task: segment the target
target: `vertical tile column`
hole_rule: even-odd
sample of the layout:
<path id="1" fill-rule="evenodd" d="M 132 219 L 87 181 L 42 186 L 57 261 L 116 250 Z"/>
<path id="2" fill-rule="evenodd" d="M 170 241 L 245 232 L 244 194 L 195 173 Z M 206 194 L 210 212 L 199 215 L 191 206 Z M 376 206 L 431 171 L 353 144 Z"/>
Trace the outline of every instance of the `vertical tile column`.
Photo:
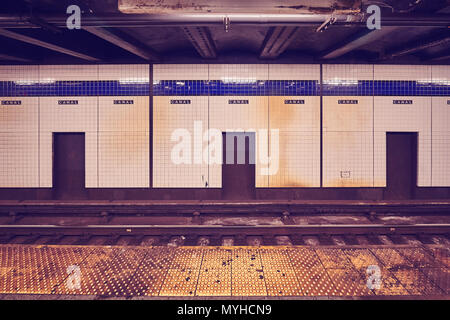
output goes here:
<path id="1" fill-rule="evenodd" d="M 40 89 L 39 105 L 40 103 L 39 124 L 40 183 L 40 187 L 52 188 L 53 176 L 53 132 L 85 132 L 85 140 L 86 188 L 93 188 L 98 187 L 97 174 L 97 97 L 91 96 L 92 92 L 88 91 L 89 86 L 80 85 L 81 82 L 98 81 L 98 66 L 63 65 L 39 66 L 39 77 L 41 85 L 49 84 L 49 89 Z M 76 101 L 76 104 L 63 104 L 69 101 Z"/>
<path id="2" fill-rule="evenodd" d="M 0 188 L 33 188 L 39 186 L 38 136 L 38 117 L 39 101 L 37 97 L 29 97 L 17 96 L 17 92 L 13 92 L 13 90 L 27 90 L 37 85 L 39 81 L 39 73 L 38 66 L 0 66 L 0 80 L 2 83 L 2 95 L 0 99 Z"/>
<path id="3" fill-rule="evenodd" d="M 417 185 L 422 187 L 431 186 L 431 104 L 432 98 L 422 91 L 421 85 L 431 83 L 431 66 L 407 66 L 385 65 L 374 65 L 375 92 L 374 103 L 374 137 L 375 163 L 374 174 L 376 187 L 386 187 L 386 132 L 418 132 L 418 178 Z M 412 104 L 397 104 L 397 100 L 411 100 Z"/>
<path id="4" fill-rule="evenodd" d="M 267 170 L 268 165 L 263 163 L 261 157 L 267 157 L 268 153 L 268 135 L 262 135 L 260 130 L 268 130 L 268 96 L 264 94 L 264 87 L 268 78 L 268 65 L 263 65 L 241 64 L 237 65 L 233 64 L 227 64 L 225 65 L 209 65 L 209 82 L 216 84 L 211 89 L 209 101 L 209 114 L 210 128 L 218 129 L 222 132 L 230 131 L 231 132 L 255 132 L 256 155 L 255 153 L 256 167 L 255 182 L 257 187 L 268 187 L 268 176 L 262 173 L 264 168 Z M 222 170 L 221 165 L 215 164 L 210 164 L 210 187 L 222 187 Z M 249 103 L 241 104 L 230 103 L 230 100 L 243 100 Z"/>
<path id="5" fill-rule="evenodd" d="M 99 162 L 99 187 L 106 188 L 145 188 L 150 186 L 149 179 L 149 106 L 148 92 L 149 78 L 149 65 L 99 65 L 100 92 L 102 96 L 99 97 L 99 122 L 98 126 L 99 142 L 98 152 Z"/>
<path id="6" fill-rule="evenodd" d="M 449 93 L 450 83 L 450 66 L 432 66 L 432 83 L 435 88 L 434 96 L 432 99 L 432 187 L 450 187 L 450 97 Z"/>
<path id="7" fill-rule="evenodd" d="M 320 187 L 320 96 L 319 98 L 320 65 L 288 65 L 269 64 L 269 80 L 273 90 L 269 99 L 269 130 L 278 130 L 279 134 L 278 145 L 278 159 L 271 159 L 278 162 L 278 169 L 276 173 L 269 176 L 269 187 Z M 269 145 L 275 147 L 274 141 L 269 138 Z M 269 150 L 273 158 L 273 150 Z"/>
<path id="8" fill-rule="evenodd" d="M 203 188 L 211 185 L 208 176 L 208 164 L 204 157 L 208 146 L 206 133 L 208 129 L 208 89 L 206 85 L 208 78 L 208 65 L 185 65 L 181 64 L 171 65 L 155 64 L 153 74 L 154 79 L 153 116 L 153 187 L 160 188 Z"/>
<path id="9" fill-rule="evenodd" d="M 373 187 L 373 101 L 371 84 L 373 79 L 373 65 L 323 65 L 323 183 L 323 187 Z"/>

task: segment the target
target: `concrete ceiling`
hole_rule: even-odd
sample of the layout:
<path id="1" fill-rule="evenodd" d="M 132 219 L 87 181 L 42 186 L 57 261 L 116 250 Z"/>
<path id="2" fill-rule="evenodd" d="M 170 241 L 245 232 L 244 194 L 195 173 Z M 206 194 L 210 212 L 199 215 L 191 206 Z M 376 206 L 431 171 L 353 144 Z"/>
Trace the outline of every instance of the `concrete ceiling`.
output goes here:
<path id="1" fill-rule="evenodd" d="M 380 0 L 376 2 L 382 7 L 382 17 L 393 15 L 410 23 L 410 27 L 392 27 L 381 32 L 369 32 L 363 23 L 337 23 L 328 25 L 319 32 L 317 30 L 323 21 L 289 25 L 265 23 L 263 17 L 253 24 L 237 23 L 232 19 L 227 27 L 223 23 L 183 23 L 185 17 L 207 17 L 214 13 L 220 18 L 229 14 L 271 15 L 278 15 L 277 21 L 282 22 L 285 15 L 290 15 L 291 19 L 306 13 L 309 17 L 322 17 L 326 22 L 326 17 L 345 13 L 348 17 L 365 12 L 369 0 L 251 0 L 247 1 L 237 0 L 160 0 L 156 1 L 144 0 L 2 0 L 3 5 L 0 9 L 0 40 L 4 45 L 0 47 L 0 63 L 70 63 L 81 63 L 87 61 L 79 58 L 85 55 L 93 57 L 102 63 L 130 62 L 201 63 L 239 62 L 252 63 L 265 63 L 269 60 L 281 63 L 431 63 L 437 58 L 440 63 L 448 63 L 450 55 L 450 15 L 442 15 L 449 11 L 450 0 Z M 82 8 L 82 30 L 69 30 L 65 28 L 66 8 L 73 3 Z M 59 48 L 75 51 L 81 55 L 72 55 Z M 163 21 L 176 17 L 176 23 L 167 23 Z M 440 21 L 440 25 L 432 26 L 433 21 Z M 18 57 L 15 61 L 7 57 Z M 155 25 L 154 16 L 159 22 Z M 441 14 L 438 19 L 432 17 Z"/>

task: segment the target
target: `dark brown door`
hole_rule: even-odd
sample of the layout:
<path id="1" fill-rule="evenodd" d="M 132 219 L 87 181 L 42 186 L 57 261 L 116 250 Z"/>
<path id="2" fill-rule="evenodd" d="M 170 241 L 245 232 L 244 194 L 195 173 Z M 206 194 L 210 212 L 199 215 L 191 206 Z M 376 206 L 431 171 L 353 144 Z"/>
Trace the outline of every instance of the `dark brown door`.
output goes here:
<path id="1" fill-rule="evenodd" d="M 57 199 L 80 199 L 84 198 L 86 194 L 85 185 L 85 133 L 53 133 L 53 179 L 54 197 Z"/>
<path id="2" fill-rule="evenodd" d="M 414 191 L 417 184 L 417 133 L 412 133 L 396 132 L 394 133 L 387 133 L 387 187 L 384 193 L 384 198 L 391 200 L 414 199 Z"/>
<path id="3" fill-rule="evenodd" d="M 237 199 L 235 200 L 254 199 L 255 197 L 255 163 L 256 159 L 255 148 L 255 133 L 231 132 L 227 133 L 223 133 L 223 154 L 222 177 L 222 199 Z"/>

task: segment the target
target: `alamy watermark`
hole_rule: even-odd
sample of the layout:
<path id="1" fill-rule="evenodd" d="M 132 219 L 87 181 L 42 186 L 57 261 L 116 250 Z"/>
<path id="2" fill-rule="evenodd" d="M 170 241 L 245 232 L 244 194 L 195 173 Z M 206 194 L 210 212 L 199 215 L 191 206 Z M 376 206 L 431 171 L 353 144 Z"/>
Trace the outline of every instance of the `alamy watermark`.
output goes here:
<path id="1" fill-rule="evenodd" d="M 220 129 L 210 128 L 204 131 L 202 121 L 194 121 L 193 126 L 193 132 L 183 128 L 176 129 L 172 132 L 170 140 L 175 143 L 172 148 L 170 157 L 173 164 L 207 164 L 211 165 L 218 164 L 254 164 L 260 165 L 260 175 L 274 175 L 278 172 L 279 164 L 279 129 L 271 129 L 269 135 L 269 130 L 265 129 L 253 130 L 255 129 L 225 131 L 225 158 L 223 152 L 223 133 Z M 246 150 L 246 141 L 247 139 L 249 148 Z M 248 155 L 248 161 L 246 161 L 246 155 Z"/>
<path id="2" fill-rule="evenodd" d="M 81 10 L 79 6 L 75 5 L 71 5 L 67 7 L 66 13 L 71 15 L 67 18 L 66 23 L 66 25 L 69 30 L 80 29 L 81 29 Z"/>
<path id="3" fill-rule="evenodd" d="M 381 10 L 379 6 L 375 5 L 371 5 L 367 7 L 366 12 L 372 15 L 367 18 L 366 25 L 369 30 L 372 30 L 377 29 L 377 30 L 381 29 Z"/>
<path id="4" fill-rule="evenodd" d="M 77 265 L 71 265 L 69 266 L 68 266 L 66 271 L 68 275 L 67 279 L 66 280 L 66 285 L 67 289 L 72 291 L 75 290 L 80 290 L 81 288 L 81 270 L 79 266 Z"/>
<path id="5" fill-rule="evenodd" d="M 377 290 L 381 288 L 381 271 L 378 265 L 369 265 L 366 270 L 366 273 L 368 277 L 367 280 L 366 284 L 368 288 L 368 289 L 372 290 L 377 289 Z"/>

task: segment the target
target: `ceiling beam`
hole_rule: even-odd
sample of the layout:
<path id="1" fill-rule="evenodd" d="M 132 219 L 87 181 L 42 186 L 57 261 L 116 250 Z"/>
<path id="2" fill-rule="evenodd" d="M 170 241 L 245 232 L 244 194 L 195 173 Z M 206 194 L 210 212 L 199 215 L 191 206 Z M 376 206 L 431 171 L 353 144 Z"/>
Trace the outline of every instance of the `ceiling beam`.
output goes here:
<path id="1" fill-rule="evenodd" d="M 380 29 L 372 30 L 366 29 L 352 36 L 343 42 L 331 49 L 322 54 L 321 57 L 323 59 L 332 59 L 337 58 L 354 50 L 365 45 L 366 45 L 383 37 L 397 29 L 397 27 L 387 27 L 385 26 Z"/>
<path id="2" fill-rule="evenodd" d="M 68 55 L 85 60 L 89 61 L 94 62 L 100 61 L 100 59 L 78 52 L 44 41 L 34 38 L 15 32 L 10 31 L 5 29 L 0 29 L 0 36 L 6 37 L 33 45 L 45 48 L 54 51 Z"/>
<path id="3" fill-rule="evenodd" d="M 446 44 L 450 42 L 450 35 L 445 35 L 447 36 L 442 36 L 438 39 L 435 39 L 431 41 L 424 41 L 420 44 L 408 47 L 409 48 L 402 49 L 388 53 L 383 58 L 388 59 L 410 54 L 424 50 L 430 48 L 444 44 Z"/>
<path id="4" fill-rule="evenodd" d="M 272 59 L 276 58 L 283 53 L 295 37 L 298 32 L 299 28 L 297 27 L 273 27 L 268 31 L 263 43 L 262 48 L 260 54 L 260 58 L 265 58 Z"/>
<path id="5" fill-rule="evenodd" d="M 120 34 L 116 31 L 109 30 L 105 28 L 99 27 L 91 27 L 87 26 L 82 29 L 96 36 L 117 46 L 129 52 L 146 60 L 159 60 L 160 58 L 158 54 L 149 49 L 143 47 L 137 43 L 137 40 L 132 39 L 124 34 Z"/>
<path id="6" fill-rule="evenodd" d="M 211 35 L 210 30 L 206 27 L 184 27 L 183 30 L 186 36 L 190 41 L 193 45 L 202 58 L 207 58 L 211 59 L 217 57 L 217 52 L 216 47 Z"/>
<path id="7" fill-rule="evenodd" d="M 444 54 L 443 54 L 435 56 L 430 57 L 424 60 L 429 61 L 440 61 L 449 60 L 450 58 L 450 53 L 448 51 Z"/>
<path id="8" fill-rule="evenodd" d="M 23 58 L 0 53 L 0 60 L 3 60 L 14 61 L 28 63 L 33 61 L 25 58 Z"/>

